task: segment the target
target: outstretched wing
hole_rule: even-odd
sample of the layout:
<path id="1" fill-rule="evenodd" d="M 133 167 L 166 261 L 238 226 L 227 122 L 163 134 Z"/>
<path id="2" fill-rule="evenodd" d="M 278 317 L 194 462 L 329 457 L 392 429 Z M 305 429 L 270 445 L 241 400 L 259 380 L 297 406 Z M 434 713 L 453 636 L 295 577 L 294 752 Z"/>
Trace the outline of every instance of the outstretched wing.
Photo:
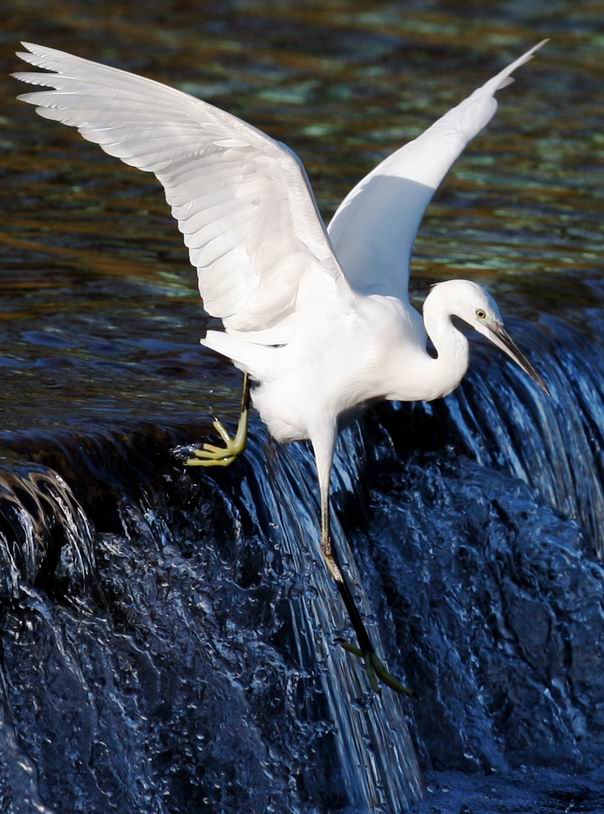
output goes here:
<path id="1" fill-rule="evenodd" d="M 457 106 L 450 110 L 421 135 L 388 157 L 354 187 L 341 204 L 328 227 L 333 248 L 351 286 L 359 292 L 384 294 L 408 301 L 409 266 L 413 244 L 424 212 L 435 191 L 454 162 L 466 146 L 489 122 L 498 108 L 494 93 L 513 81 L 510 77 L 514 70 L 531 59 L 535 51 L 544 44 L 545 40 L 535 46 L 475 91 Z"/>
<path id="2" fill-rule="evenodd" d="M 77 127 L 83 137 L 100 145 L 104 151 L 141 170 L 153 172 L 161 183 L 198 275 L 199 287 L 207 312 L 222 319 L 227 330 L 253 333 L 256 341 L 286 340 L 281 328 L 295 309 L 301 281 L 310 273 L 316 282 L 317 274 L 349 291 L 335 258 L 309 186 L 303 166 L 292 151 L 241 120 L 209 104 L 157 82 L 46 47 L 22 43 L 29 51 L 18 54 L 23 60 L 53 73 L 20 72 L 13 75 L 26 83 L 52 88 L 20 95 L 19 99 L 36 105 L 39 115 Z"/>

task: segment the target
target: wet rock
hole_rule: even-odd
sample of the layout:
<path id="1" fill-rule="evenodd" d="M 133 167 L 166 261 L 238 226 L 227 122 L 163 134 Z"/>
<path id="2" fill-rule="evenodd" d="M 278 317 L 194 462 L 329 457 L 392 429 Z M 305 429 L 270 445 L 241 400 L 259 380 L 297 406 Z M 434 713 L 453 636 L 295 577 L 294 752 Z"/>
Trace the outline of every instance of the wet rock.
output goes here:
<path id="1" fill-rule="evenodd" d="M 421 697 L 413 711 L 417 737 L 423 753 L 434 768 L 488 770 L 526 764 L 579 767 L 584 758 L 579 744 L 586 730 L 602 735 L 600 699 L 604 697 L 604 619 L 601 603 L 604 587 L 604 567 L 585 551 L 580 527 L 547 506 L 527 486 L 461 457 L 428 455 L 407 460 L 404 466 L 380 480 L 379 492 L 374 495 L 366 568 L 373 570 L 383 586 L 382 620 L 392 617 L 400 665 Z"/>

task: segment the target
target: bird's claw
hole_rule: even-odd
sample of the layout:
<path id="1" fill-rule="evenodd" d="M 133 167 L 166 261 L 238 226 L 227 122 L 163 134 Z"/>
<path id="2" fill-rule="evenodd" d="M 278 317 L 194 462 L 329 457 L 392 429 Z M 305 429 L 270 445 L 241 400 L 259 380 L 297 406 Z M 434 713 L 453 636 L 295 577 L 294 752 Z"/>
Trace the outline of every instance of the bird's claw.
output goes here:
<path id="1" fill-rule="evenodd" d="M 190 446 L 178 448 L 175 452 L 183 457 L 186 466 L 201 466 L 205 467 L 218 466 L 225 467 L 231 464 L 244 452 L 247 442 L 247 411 L 244 411 L 240 418 L 236 434 L 232 437 L 219 419 L 214 418 L 212 426 L 224 443 L 223 447 L 208 443 L 204 443 L 200 448 Z"/>
<path id="2" fill-rule="evenodd" d="M 233 463 L 236 460 L 236 456 L 226 456 L 218 458 L 210 458 L 204 459 L 199 457 L 199 452 L 203 452 L 203 450 L 193 450 L 195 457 L 186 459 L 184 462 L 186 466 L 201 466 L 205 467 L 216 466 L 226 467 Z"/>
<path id="3" fill-rule="evenodd" d="M 396 692 L 411 697 L 415 696 L 414 692 L 392 675 L 374 651 L 364 652 L 358 647 L 346 641 L 341 643 L 344 649 L 357 657 L 362 658 L 365 666 L 370 684 L 372 689 L 376 694 L 380 694 L 380 689 L 378 679 Z"/>
<path id="4" fill-rule="evenodd" d="M 223 441 L 227 446 L 233 443 L 234 439 L 232 439 L 227 430 L 222 423 L 218 418 L 214 416 L 212 425 L 216 432 L 219 434 Z M 211 445 L 204 445 L 204 448 L 209 448 Z"/>

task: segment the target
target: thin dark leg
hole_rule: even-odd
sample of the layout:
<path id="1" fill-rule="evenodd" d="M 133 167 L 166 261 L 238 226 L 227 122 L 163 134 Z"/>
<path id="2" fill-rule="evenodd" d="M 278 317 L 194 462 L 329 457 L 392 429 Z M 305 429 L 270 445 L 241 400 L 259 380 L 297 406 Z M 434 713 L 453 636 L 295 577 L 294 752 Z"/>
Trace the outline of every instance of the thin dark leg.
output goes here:
<path id="1" fill-rule="evenodd" d="M 366 653 L 374 652 L 374 649 L 358 610 L 344 573 L 341 568 L 338 556 L 332 541 L 330 531 L 329 504 L 322 506 L 321 513 L 321 549 L 328 569 L 337 586 L 339 592 L 342 598 L 362 651 Z"/>
<path id="2" fill-rule="evenodd" d="M 246 413 L 249 411 L 250 403 L 250 378 L 248 373 L 245 373 L 243 379 L 241 401 L 240 409 L 240 413 Z"/>
<path id="3" fill-rule="evenodd" d="M 348 643 L 344 644 L 345 649 L 357 656 L 363 658 L 371 685 L 375 692 L 379 692 L 378 678 L 397 692 L 413 697 L 413 692 L 392 676 L 378 657 L 361 617 L 341 565 L 330 534 L 329 500 L 326 496 L 321 502 L 321 550 L 329 571 L 336 584 L 345 606 L 351 623 L 355 631 L 359 646 L 358 648 Z"/>

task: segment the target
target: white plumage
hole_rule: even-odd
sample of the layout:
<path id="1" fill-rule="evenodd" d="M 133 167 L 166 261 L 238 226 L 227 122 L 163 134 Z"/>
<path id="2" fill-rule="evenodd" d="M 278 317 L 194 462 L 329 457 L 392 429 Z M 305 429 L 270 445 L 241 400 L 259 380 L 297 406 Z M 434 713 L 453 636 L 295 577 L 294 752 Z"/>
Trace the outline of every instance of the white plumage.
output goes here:
<path id="1" fill-rule="evenodd" d="M 545 44 L 545 39 L 509 65 L 449 111 L 418 137 L 389 156 L 355 186 L 340 205 L 329 226 L 329 234 L 337 256 L 351 284 L 364 293 L 379 293 L 408 300 L 409 267 L 413 244 L 424 212 L 434 193 L 455 161 L 467 145 L 489 122 L 498 108 L 494 93 L 512 83 L 511 73 L 531 59 L 535 51 Z"/>
<path id="2" fill-rule="evenodd" d="M 47 87 L 18 97 L 36 106 L 38 114 L 76 127 L 82 135 L 131 166 L 156 174 L 198 274 L 199 289 L 208 313 L 223 320 L 225 332 L 210 331 L 202 343 L 229 358 L 256 383 L 252 401 L 277 441 L 310 439 L 315 450 L 321 494 L 323 553 L 351 617 L 371 678 L 376 673 L 393 687 L 396 683 L 379 661 L 359 615 L 329 539 L 328 494 L 334 444 L 338 429 L 375 400 L 431 400 L 452 392 L 468 366 L 468 341 L 451 323 L 452 314 L 461 318 L 504 350 L 546 390 L 543 381 L 506 334 L 496 304 L 484 290 L 470 281 L 450 281 L 434 287 L 424 303 L 424 321 L 408 302 L 408 278 L 412 247 L 425 208 L 453 162 L 496 112 L 495 92 L 511 82 L 511 72 L 529 60 L 543 43 L 539 43 L 448 112 L 420 136 L 388 157 L 358 184 L 342 202 L 326 232 L 301 161 L 289 148 L 222 110 L 162 84 L 50 48 L 25 43 L 21 59 L 48 72 L 22 72 L 14 74 L 20 81 Z M 197 453 L 201 464 L 221 461 L 220 449 L 207 447 Z M 426 350 L 428 335 L 437 351 L 435 359 Z"/>

